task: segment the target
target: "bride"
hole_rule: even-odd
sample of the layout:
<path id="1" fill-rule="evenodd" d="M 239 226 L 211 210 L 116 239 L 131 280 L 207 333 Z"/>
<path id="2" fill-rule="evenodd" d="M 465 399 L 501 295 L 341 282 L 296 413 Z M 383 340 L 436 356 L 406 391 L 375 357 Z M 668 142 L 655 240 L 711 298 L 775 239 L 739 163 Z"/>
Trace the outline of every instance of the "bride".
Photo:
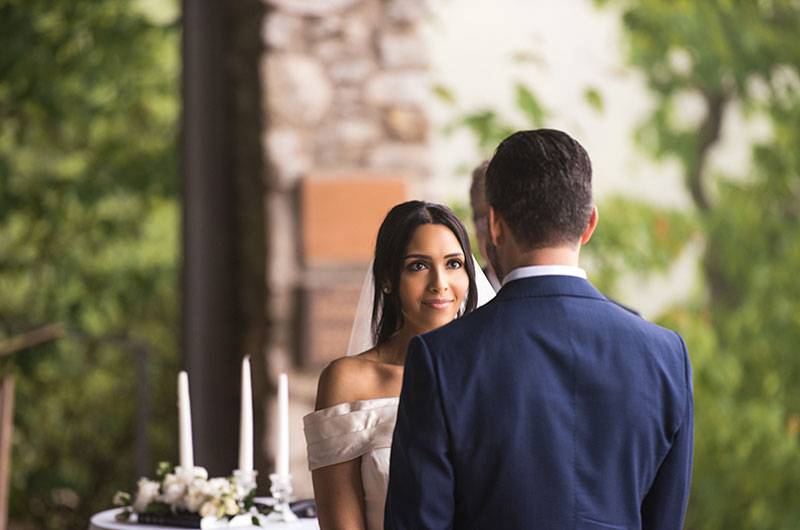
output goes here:
<path id="1" fill-rule="evenodd" d="M 466 230 L 451 210 L 441 205 L 419 201 L 410 201 L 395 206 L 387 215 L 379 229 L 373 265 L 362 290 L 347 356 L 333 361 L 320 375 L 315 411 L 303 419 L 320 527 L 324 529 L 379 530 L 383 528 L 384 506 L 388 482 L 389 456 L 400 393 L 407 345 L 413 336 L 432 331 L 491 299 L 495 293 L 473 260 Z"/>

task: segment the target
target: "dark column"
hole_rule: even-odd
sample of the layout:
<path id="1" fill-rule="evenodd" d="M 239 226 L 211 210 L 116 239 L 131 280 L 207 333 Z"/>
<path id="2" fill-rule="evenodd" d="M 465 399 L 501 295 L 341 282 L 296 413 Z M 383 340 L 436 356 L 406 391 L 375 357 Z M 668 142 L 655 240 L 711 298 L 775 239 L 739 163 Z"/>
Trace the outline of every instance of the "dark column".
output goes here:
<path id="1" fill-rule="evenodd" d="M 269 360 L 266 356 L 267 324 L 266 309 L 269 298 L 266 285 L 267 241 L 265 222 L 265 182 L 267 178 L 262 143 L 263 125 L 261 71 L 259 67 L 264 52 L 261 36 L 262 24 L 265 14 L 265 3 L 261 0 L 238 0 L 227 2 L 232 36 L 228 63 L 231 73 L 233 126 L 231 131 L 235 172 L 234 183 L 236 198 L 235 222 L 237 227 L 236 254 L 236 271 L 238 298 L 237 314 L 240 352 L 251 356 L 252 362 L 254 410 L 254 437 L 255 465 L 259 473 L 258 485 L 261 494 L 267 494 L 269 486 L 268 474 L 273 471 L 272 462 L 265 459 L 265 448 L 260 445 L 262 440 L 268 439 L 265 407 L 266 399 L 275 393 L 267 377 Z"/>
<path id="2" fill-rule="evenodd" d="M 205 466 L 212 476 L 228 475 L 237 462 L 239 370 L 240 356 L 236 317 L 234 190 L 231 126 L 230 84 L 226 61 L 229 23 L 227 1 L 183 0 L 183 95 L 182 139 L 183 219 L 183 365 L 189 374 L 193 419 L 195 465 Z"/>

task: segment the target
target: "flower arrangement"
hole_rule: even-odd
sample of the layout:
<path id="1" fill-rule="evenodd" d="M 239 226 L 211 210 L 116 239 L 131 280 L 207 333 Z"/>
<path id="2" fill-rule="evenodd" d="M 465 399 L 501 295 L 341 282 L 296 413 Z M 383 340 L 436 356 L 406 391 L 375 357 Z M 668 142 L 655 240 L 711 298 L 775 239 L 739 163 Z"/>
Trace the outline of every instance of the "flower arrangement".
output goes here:
<path id="1" fill-rule="evenodd" d="M 260 526 L 262 510 L 270 511 L 269 507 L 254 504 L 255 488 L 245 490 L 234 477 L 209 478 L 204 468 L 194 468 L 191 474 L 179 473 L 167 462 L 160 462 L 156 474 L 157 480 L 142 478 L 138 481 L 135 495 L 120 491 L 115 494 L 113 504 L 124 508 L 117 517 L 119 521 L 128 521 L 133 519 L 134 513 L 139 522 L 162 523 L 199 528 L 214 528 L 237 525 L 243 523 Z"/>

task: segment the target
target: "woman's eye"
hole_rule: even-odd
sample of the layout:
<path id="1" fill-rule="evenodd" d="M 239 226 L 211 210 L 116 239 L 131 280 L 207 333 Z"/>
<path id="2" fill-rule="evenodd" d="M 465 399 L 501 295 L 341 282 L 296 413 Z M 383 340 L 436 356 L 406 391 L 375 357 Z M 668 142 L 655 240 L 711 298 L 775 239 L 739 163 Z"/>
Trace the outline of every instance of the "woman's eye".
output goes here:
<path id="1" fill-rule="evenodd" d="M 449 260 L 447 264 L 449 268 L 454 269 L 459 269 L 463 267 L 463 265 L 462 261 L 457 259 Z"/>
<path id="2" fill-rule="evenodd" d="M 415 272 L 423 270 L 427 267 L 423 262 L 413 262 L 407 265 L 407 269 Z"/>

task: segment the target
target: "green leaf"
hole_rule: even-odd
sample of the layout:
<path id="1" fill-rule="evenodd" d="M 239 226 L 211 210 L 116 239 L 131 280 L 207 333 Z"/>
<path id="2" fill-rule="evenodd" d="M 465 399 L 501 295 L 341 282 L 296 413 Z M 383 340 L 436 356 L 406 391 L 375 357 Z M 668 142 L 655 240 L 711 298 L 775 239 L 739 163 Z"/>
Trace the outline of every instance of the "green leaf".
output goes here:
<path id="1" fill-rule="evenodd" d="M 441 84 L 435 84 L 433 88 L 434 95 L 440 100 L 449 105 L 456 105 L 456 97 L 454 93 L 450 88 L 445 85 Z"/>
<path id="2" fill-rule="evenodd" d="M 604 102 L 601 94 L 596 88 L 592 87 L 587 87 L 584 92 L 584 99 L 593 109 L 599 113 L 602 113 L 604 109 Z"/>
<path id="3" fill-rule="evenodd" d="M 527 117 L 534 128 L 538 128 L 543 126 L 545 121 L 546 113 L 543 107 L 540 103 L 538 99 L 529 88 L 519 81 L 515 86 L 516 100 L 517 105 Z"/>

